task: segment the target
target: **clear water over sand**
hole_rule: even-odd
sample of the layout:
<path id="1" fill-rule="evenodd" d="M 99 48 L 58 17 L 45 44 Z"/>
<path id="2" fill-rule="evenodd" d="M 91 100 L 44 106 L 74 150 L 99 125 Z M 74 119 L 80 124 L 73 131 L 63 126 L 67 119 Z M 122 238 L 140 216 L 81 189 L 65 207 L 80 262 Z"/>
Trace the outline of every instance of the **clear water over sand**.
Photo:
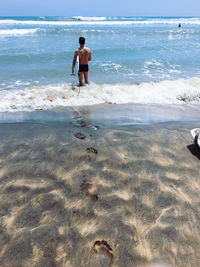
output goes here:
<path id="1" fill-rule="evenodd" d="M 145 266 L 148 262 L 152 266 L 176 266 L 181 267 L 198 266 L 199 258 L 200 239 L 199 220 L 199 163 L 200 155 L 192 143 L 189 129 L 194 128 L 196 123 L 165 123 L 153 125 L 143 125 L 109 128 L 92 128 L 78 120 L 76 125 L 69 126 L 63 124 L 58 125 L 31 123 L 24 123 L 0 124 L 0 213 L 1 245 L 0 262 L 2 266 L 13 266 L 17 264 L 21 266 L 61 266 L 65 267 L 90 266 L 104 267 L 115 266 Z M 163 265 L 154 265 L 157 261 Z M 86 137 L 81 140 L 76 136 Z"/>

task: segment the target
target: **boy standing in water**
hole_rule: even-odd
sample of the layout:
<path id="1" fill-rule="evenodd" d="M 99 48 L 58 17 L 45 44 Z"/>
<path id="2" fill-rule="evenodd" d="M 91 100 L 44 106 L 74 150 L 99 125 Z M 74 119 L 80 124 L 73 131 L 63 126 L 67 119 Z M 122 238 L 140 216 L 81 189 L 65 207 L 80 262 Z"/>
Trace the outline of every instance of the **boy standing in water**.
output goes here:
<path id="1" fill-rule="evenodd" d="M 74 56 L 72 64 L 72 73 L 74 73 L 74 69 L 76 62 L 78 56 L 79 58 L 79 67 L 78 74 L 79 82 L 79 86 L 83 86 L 83 78 L 84 76 L 85 83 L 88 84 L 88 72 L 89 70 L 88 65 L 88 61 L 91 61 L 91 52 L 89 48 L 85 47 L 85 39 L 84 37 L 80 37 L 79 40 L 80 47 L 74 52 Z"/>

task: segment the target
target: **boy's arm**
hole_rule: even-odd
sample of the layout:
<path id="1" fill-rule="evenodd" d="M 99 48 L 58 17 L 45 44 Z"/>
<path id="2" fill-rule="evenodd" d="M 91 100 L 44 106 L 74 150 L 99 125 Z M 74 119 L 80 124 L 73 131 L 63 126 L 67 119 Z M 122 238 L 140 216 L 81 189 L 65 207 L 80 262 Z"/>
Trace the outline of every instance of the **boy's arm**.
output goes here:
<path id="1" fill-rule="evenodd" d="M 77 56 L 77 51 L 74 52 L 74 57 L 72 63 L 72 75 L 74 72 L 74 68 L 76 64 Z"/>
<path id="2" fill-rule="evenodd" d="M 89 49 L 89 56 L 88 61 L 91 61 L 92 57 L 91 55 L 91 51 Z"/>

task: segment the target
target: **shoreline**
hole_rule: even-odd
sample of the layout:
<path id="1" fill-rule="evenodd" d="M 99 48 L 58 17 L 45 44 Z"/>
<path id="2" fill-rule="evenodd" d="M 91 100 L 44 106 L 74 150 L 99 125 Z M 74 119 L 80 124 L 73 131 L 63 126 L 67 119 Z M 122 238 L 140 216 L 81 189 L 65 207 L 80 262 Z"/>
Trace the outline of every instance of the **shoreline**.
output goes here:
<path id="1" fill-rule="evenodd" d="M 106 128 L 118 126 L 125 126 L 141 124 L 151 124 L 165 122 L 182 122 L 199 121 L 198 111 L 199 109 L 199 104 L 185 105 L 170 105 L 148 104 L 122 104 L 104 103 L 106 104 L 101 104 L 89 106 L 79 106 L 69 107 L 58 109 L 47 110 L 43 110 L 15 112 L 0 112 L 0 123 L 31 122 L 41 122 L 48 123 L 52 122 L 56 123 L 65 123 L 69 125 L 75 121 L 76 121 L 78 117 L 89 121 L 94 124 L 98 124 Z"/>

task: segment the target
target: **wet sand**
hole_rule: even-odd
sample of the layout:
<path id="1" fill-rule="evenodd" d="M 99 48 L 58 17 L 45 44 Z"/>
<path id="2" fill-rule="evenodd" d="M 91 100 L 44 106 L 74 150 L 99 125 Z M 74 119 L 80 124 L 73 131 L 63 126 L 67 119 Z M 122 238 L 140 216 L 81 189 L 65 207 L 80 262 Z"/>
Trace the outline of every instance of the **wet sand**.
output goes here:
<path id="1" fill-rule="evenodd" d="M 190 267 L 198 267 L 200 262 L 200 153 L 192 144 L 190 129 L 200 126 L 194 123 L 164 123 L 158 124 L 96 129 L 80 123 L 70 126 L 63 123 L 59 125 L 26 123 L 0 124 L 0 248 L 0 266 L 42 266 L 84 267 L 117 266 L 122 267 L 145 266 L 149 263 L 161 262 L 171 266 Z"/>

